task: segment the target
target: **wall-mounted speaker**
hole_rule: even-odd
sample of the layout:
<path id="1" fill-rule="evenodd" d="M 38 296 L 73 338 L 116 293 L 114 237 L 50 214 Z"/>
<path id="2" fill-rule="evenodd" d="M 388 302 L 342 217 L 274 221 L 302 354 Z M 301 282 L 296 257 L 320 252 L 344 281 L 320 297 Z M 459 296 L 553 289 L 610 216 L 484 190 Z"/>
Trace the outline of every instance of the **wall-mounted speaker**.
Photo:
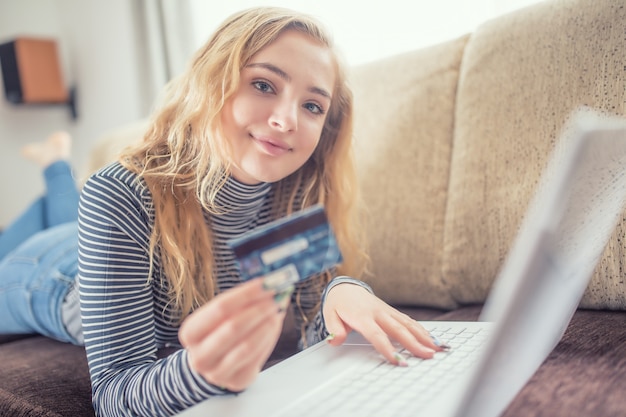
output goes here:
<path id="1" fill-rule="evenodd" d="M 59 104 L 68 105 L 73 119 L 77 119 L 77 114 L 75 98 L 75 87 L 68 89 L 64 83 L 56 41 L 52 39 L 28 37 L 19 37 L 8 42 L 0 44 L 0 65 L 4 84 L 5 98 L 12 104 Z"/>
<path id="2" fill-rule="evenodd" d="M 40 104 L 47 103 L 68 103 L 69 93 L 63 80 L 56 41 L 50 39 L 32 38 L 22 37 L 0 45 L 0 59 L 4 84 L 5 95 L 8 101 L 15 104 L 26 103 Z"/>

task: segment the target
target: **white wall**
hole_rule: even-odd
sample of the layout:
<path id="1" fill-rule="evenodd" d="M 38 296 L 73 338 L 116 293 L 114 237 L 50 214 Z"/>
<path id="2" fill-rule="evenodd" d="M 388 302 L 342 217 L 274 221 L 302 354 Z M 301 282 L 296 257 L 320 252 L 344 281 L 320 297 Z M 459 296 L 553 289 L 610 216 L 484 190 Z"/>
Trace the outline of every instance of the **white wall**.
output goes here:
<path id="1" fill-rule="evenodd" d="M 13 106 L 4 99 L 4 86 L 1 87 L 0 110 L 0 227 L 4 226 L 26 207 L 43 189 L 40 173 L 35 165 L 19 157 L 19 149 L 26 143 L 42 139 L 55 130 L 68 130 L 74 138 L 73 164 L 80 169 L 84 164 L 90 146 L 104 131 L 146 116 L 150 103 L 146 96 L 142 58 L 138 42 L 137 28 L 134 23 L 136 11 L 132 9 L 133 2 L 125 0 L 92 1 L 76 0 L 29 0 L 11 1 L 1 0 L 0 5 L 0 43 L 21 35 L 54 37 L 59 43 L 66 82 L 77 86 L 78 120 L 72 121 L 68 108 L 61 106 Z"/>
<path id="2" fill-rule="evenodd" d="M 196 48 L 203 44 L 218 25 L 229 15 L 244 8 L 263 5 L 287 7 L 317 16 L 332 31 L 336 42 L 349 64 L 356 65 L 380 58 L 446 41 L 472 31 L 480 24 L 489 19 L 506 12 L 538 2 L 541 0 L 388 0 L 372 2 L 368 1 L 302 0 L 232 0 L 221 2 L 215 2 L 203 0 L 189 0 L 190 4 L 194 44 Z"/>

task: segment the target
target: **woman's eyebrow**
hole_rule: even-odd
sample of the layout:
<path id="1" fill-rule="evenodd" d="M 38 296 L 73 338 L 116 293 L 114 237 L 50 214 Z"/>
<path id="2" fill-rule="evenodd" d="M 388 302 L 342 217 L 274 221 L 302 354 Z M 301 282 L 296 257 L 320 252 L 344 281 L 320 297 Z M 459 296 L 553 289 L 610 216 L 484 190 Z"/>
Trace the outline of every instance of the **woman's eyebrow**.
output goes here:
<path id="1" fill-rule="evenodd" d="M 291 81 L 291 77 L 285 72 L 276 66 L 272 64 L 268 63 L 252 63 L 247 65 L 247 67 L 260 67 L 268 70 L 274 73 L 286 81 L 289 82 Z"/>
<path id="2" fill-rule="evenodd" d="M 291 82 L 291 77 L 284 71 L 278 67 L 269 63 L 261 62 L 259 63 L 251 63 L 245 66 L 248 67 L 258 67 L 266 69 L 274 73 L 282 79 L 288 82 Z M 310 92 L 318 94 L 326 98 L 331 99 L 331 96 L 329 92 L 322 88 L 313 86 L 308 89 Z"/>

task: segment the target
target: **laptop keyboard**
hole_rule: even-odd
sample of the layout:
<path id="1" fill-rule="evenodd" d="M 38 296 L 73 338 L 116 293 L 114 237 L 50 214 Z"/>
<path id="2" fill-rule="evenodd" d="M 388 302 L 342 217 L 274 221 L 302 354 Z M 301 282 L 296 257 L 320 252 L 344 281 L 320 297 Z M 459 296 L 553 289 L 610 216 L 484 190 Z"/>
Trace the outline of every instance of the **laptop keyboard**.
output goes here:
<path id="1" fill-rule="evenodd" d="M 390 416 L 397 417 L 412 416 L 440 391 L 465 372 L 474 361 L 487 336 L 488 328 L 467 328 L 442 326 L 429 329 L 432 334 L 451 347 L 450 351 L 436 353 L 434 359 L 426 360 L 414 357 L 404 350 L 400 351 L 408 363 L 407 367 L 394 366 L 383 359 L 376 365 L 370 362 L 364 363 L 362 367 L 353 368 L 335 384 L 331 384 L 305 399 L 289 410 L 289 415 L 310 416 L 375 416 L 379 417 Z"/>

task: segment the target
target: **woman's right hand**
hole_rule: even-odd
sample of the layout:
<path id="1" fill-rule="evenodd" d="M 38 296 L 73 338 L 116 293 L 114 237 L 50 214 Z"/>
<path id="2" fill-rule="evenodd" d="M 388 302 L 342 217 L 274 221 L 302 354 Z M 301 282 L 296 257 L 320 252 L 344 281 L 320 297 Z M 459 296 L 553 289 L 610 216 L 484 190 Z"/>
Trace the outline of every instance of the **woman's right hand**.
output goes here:
<path id="1" fill-rule="evenodd" d="M 285 310 L 290 296 L 285 297 L 279 302 L 275 301 L 275 291 L 264 289 L 262 279 L 253 279 L 220 294 L 186 318 L 179 331 L 179 339 L 188 352 L 188 358 L 190 367 L 205 378 L 208 383 L 236 392 L 244 390 L 254 381 L 272 352 L 280 336 L 285 316 Z"/>

